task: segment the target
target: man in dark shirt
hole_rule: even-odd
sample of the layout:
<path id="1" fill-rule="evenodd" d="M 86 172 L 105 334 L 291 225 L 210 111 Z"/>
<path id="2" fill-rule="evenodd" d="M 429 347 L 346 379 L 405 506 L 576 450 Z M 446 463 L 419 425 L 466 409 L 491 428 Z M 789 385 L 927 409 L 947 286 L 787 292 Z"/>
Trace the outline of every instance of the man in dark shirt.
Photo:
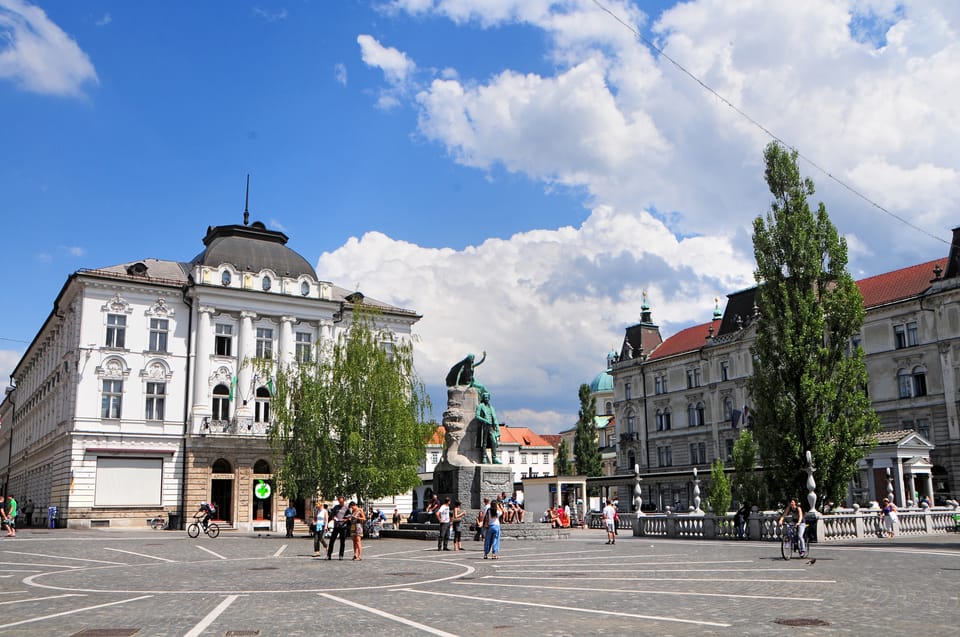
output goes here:
<path id="1" fill-rule="evenodd" d="M 327 560 L 331 560 L 335 541 L 339 538 L 339 559 L 342 560 L 344 555 L 346 537 L 349 526 L 349 508 L 345 503 L 345 499 L 342 495 L 337 498 L 337 503 L 332 509 L 330 515 L 330 523 L 333 527 L 327 550 Z"/>

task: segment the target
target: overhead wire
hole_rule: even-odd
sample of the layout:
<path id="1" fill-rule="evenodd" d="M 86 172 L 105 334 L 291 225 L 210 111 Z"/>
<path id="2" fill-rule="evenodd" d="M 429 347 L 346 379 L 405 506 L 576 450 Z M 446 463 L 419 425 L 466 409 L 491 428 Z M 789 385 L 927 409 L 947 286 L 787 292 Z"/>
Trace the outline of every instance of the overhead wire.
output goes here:
<path id="1" fill-rule="evenodd" d="M 802 152 L 795 146 L 789 143 L 740 108 L 710 86 L 647 38 L 637 29 L 607 7 L 598 0 L 591 0 L 596 6 L 634 34 L 641 42 L 658 53 L 663 58 L 740 116 L 771 138 L 785 147 L 797 153 L 800 158 L 840 186 L 882 212 L 915 230 L 935 240 L 948 245 L 952 243 L 928 231 L 884 207 L 841 179 L 837 177 Z"/>

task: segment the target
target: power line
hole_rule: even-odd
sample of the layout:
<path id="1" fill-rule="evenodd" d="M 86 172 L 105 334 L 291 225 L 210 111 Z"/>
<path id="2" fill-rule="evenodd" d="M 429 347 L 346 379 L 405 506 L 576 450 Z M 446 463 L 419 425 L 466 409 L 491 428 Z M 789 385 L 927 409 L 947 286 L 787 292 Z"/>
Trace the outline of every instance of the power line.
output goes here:
<path id="1" fill-rule="evenodd" d="M 19 343 L 29 344 L 31 342 L 30 341 L 19 339 L 0 337 L 0 341 L 5 341 Z"/>
<path id="2" fill-rule="evenodd" d="M 622 19 L 598 0 L 591 0 L 595 5 L 629 30 L 641 41 L 723 103 L 754 126 L 762 131 L 772 139 L 797 153 L 799 157 L 820 172 L 839 185 L 877 209 L 913 229 L 933 239 L 946 244 L 951 244 L 947 240 L 933 234 L 885 208 L 831 173 L 807 156 L 794 146 L 788 143 L 765 126 L 735 105 L 667 54 L 659 47 L 649 40 L 633 26 Z"/>

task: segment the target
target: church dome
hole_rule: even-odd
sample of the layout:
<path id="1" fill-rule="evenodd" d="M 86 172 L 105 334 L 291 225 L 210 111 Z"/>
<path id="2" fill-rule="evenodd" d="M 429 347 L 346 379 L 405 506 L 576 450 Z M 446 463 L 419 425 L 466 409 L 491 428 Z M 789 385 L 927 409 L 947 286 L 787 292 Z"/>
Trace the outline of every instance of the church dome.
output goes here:
<path id="1" fill-rule="evenodd" d="M 606 371 L 596 374 L 596 376 L 590 384 L 591 393 L 608 392 L 612 392 L 614 388 L 612 376 Z"/>
<path id="2" fill-rule="evenodd" d="M 191 265 L 202 265 L 215 268 L 225 263 L 231 264 L 236 270 L 251 272 L 269 270 L 280 276 L 295 278 L 305 274 L 317 281 L 316 271 L 305 258 L 285 245 L 288 239 L 284 233 L 267 229 L 263 223 L 255 222 L 249 225 L 210 226 L 203 241 L 206 249 L 192 260 Z"/>

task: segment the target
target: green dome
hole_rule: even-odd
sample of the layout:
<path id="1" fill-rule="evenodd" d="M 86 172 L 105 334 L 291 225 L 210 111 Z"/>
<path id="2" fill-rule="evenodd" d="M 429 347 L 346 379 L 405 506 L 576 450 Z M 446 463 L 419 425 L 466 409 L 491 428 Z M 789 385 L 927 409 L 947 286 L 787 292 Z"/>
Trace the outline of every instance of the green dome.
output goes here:
<path id="1" fill-rule="evenodd" d="M 596 374 L 596 376 L 590 384 L 591 393 L 608 392 L 612 392 L 614 388 L 613 379 L 611 375 L 606 371 Z"/>

